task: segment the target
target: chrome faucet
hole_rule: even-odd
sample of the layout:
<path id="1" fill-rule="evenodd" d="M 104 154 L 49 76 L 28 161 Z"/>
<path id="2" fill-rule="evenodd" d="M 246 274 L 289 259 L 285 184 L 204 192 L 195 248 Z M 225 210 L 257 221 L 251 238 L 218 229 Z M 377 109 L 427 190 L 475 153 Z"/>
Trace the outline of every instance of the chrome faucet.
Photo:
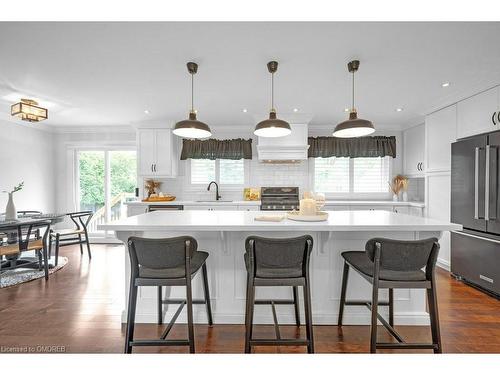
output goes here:
<path id="1" fill-rule="evenodd" d="M 216 188 L 216 198 L 217 202 L 221 197 L 219 194 L 219 188 L 217 182 L 213 181 L 211 181 L 208 186 L 207 189 L 207 191 L 210 191 L 211 185 L 214 184 L 215 184 Z"/>

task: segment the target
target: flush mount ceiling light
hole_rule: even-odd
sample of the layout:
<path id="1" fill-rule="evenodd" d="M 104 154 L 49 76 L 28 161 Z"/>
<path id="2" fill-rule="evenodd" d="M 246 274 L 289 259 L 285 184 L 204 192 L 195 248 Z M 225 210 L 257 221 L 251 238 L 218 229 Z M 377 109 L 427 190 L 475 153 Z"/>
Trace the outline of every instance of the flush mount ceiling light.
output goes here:
<path id="1" fill-rule="evenodd" d="M 271 108 L 269 116 L 269 119 L 260 122 L 255 126 L 254 134 L 261 137 L 280 137 L 288 135 L 291 133 L 291 129 L 289 123 L 283 120 L 278 119 L 276 115 L 276 110 L 274 107 L 274 74 L 277 70 L 278 66 L 278 62 L 272 61 L 267 64 L 268 71 L 271 73 Z"/>
<path id="2" fill-rule="evenodd" d="M 202 122 L 197 120 L 197 112 L 194 108 L 194 76 L 197 72 L 198 68 L 197 64 L 193 62 L 188 62 L 187 65 L 188 72 L 191 74 L 191 107 L 188 119 L 176 123 L 173 132 L 175 135 L 186 138 L 207 138 L 212 135 L 211 131 L 208 125 Z"/>
<path id="3" fill-rule="evenodd" d="M 366 120 L 362 119 L 358 119 L 356 109 L 354 103 L 354 77 L 355 73 L 358 69 L 360 64 L 359 60 L 354 60 L 348 63 L 348 70 L 352 75 L 352 106 L 350 112 L 349 119 L 345 121 L 340 123 L 336 126 L 332 136 L 343 138 L 349 138 L 365 136 L 370 134 L 375 131 L 374 127 L 371 121 Z"/>
<path id="4" fill-rule="evenodd" d="M 397 112 L 402 112 L 404 109 L 400 107 L 399 107 L 394 110 Z"/>
<path id="5" fill-rule="evenodd" d="M 48 118 L 48 110 L 39 106 L 35 100 L 27 99 L 21 99 L 21 101 L 11 106 L 11 115 L 19 118 L 25 121 L 33 122 L 37 122 L 45 120 Z"/>
<path id="6" fill-rule="evenodd" d="M 440 85 L 444 88 L 445 88 L 450 86 L 450 82 L 445 82 Z"/>

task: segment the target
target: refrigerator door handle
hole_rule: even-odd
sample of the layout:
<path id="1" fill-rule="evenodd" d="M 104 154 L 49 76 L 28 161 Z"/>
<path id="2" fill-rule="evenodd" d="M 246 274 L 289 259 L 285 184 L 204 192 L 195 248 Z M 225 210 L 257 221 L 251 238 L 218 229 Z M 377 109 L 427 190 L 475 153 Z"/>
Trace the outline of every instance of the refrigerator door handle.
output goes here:
<path id="1" fill-rule="evenodd" d="M 474 178 L 474 219 L 478 220 L 479 218 L 479 186 L 479 152 L 480 148 L 479 147 L 475 147 L 475 156 L 474 173 L 475 177 Z"/>
<path id="2" fill-rule="evenodd" d="M 490 242 L 497 244 L 500 244 L 500 241 L 489 238 L 471 234 L 459 231 L 451 231 L 452 233 L 464 236 L 473 238 Z"/>
<path id="3" fill-rule="evenodd" d="M 486 145 L 486 157 L 485 184 L 485 220 L 489 222 L 489 197 L 490 189 L 489 185 L 490 181 L 490 145 Z"/>

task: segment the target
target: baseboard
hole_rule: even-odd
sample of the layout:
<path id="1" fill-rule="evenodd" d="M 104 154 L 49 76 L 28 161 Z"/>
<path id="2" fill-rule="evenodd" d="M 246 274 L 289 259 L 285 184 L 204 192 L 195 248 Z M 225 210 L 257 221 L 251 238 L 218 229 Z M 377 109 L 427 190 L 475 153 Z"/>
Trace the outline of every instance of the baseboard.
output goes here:
<path id="1" fill-rule="evenodd" d="M 436 265 L 441 268 L 449 272 L 450 272 L 451 266 L 450 261 L 445 260 L 441 258 L 438 258 L 437 261 Z"/>

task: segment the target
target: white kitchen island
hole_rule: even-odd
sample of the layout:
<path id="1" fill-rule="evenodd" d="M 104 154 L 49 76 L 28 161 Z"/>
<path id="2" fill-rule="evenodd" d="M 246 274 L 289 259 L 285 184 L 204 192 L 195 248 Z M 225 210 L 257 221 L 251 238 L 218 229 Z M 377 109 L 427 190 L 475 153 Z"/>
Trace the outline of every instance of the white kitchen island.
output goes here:
<path id="1" fill-rule="evenodd" d="M 392 212 L 376 211 L 331 211 L 327 222 L 301 222 L 286 220 L 279 222 L 254 221 L 255 216 L 281 214 L 276 212 L 236 211 L 159 211 L 142 214 L 99 226 L 99 229 L 116 231 L 116 237 L 125 243 L 130 236 L 157 238 L 190 235 L 197 239 L 200 249 L 210 253 L 207 263 L 211 298 L 215 324 L 243 324 L 244 320 L 246 277 L 246 272 L 243 259 L 245 238 L 251 234 L 272 237 L 288 237 L 310 234 L 315 239 L 311 259 L 311 277 L 313 324 L 336 324 L 337 320 L 343 262 L 340 253 L 349 250 L 364 250 L 364 245 L 369 238 L 380 237 L 399 239 L 419 239 L 431 237 L 440 237 L 443 231 L 460 230 L 461 226 L 447 222 Z M 428 324 L 424 290 L 395 290 L 395 324 L 410 325 Z M 138 295 L 137 322 L 156 322 L 156 287 L 141 287 Z M 351 271 L 348 288 L 348 298 L 369 299 L 371 295 L 370 284 Z M 365 307 L 347 306 L 344 315 L 345 324 L 369 324 L 369 312 Z M 291 298 L 292 288 L 282 287 L 257 287 L 257 298 Z M 261 305 L 255 309 L 255 323 L 272 323 L 272 315 L 269 306 Z M 279 323 L 294 323 L 293 306 L 278 306 Z M 195 322 L 206 323 L 206 313 L 203 305 L 194 305 Z M 167 287 L 166 293 L 172 297 L 182 297 L 186 294 L 183 287 Z M 194 280 L 194 298 L 202 298 L 201 276 L 197 275 Z M 128 294 L 130 268 L 127 254 L 126 259 L 126 278 L 123 282 L 124 292 Z M 166 313 L 168 320 L 175 311 L 176 306 L 170 306 Z M 179 316 L 179 321 L 185 321 L 185 314 Z M 388 297 L 385 290 L 381 295 L 381 299 Z M 124 322 L 126 317 L 125 308 L 121 317 Z M 388 308 L 380 307 L 382 312 Z"/>

